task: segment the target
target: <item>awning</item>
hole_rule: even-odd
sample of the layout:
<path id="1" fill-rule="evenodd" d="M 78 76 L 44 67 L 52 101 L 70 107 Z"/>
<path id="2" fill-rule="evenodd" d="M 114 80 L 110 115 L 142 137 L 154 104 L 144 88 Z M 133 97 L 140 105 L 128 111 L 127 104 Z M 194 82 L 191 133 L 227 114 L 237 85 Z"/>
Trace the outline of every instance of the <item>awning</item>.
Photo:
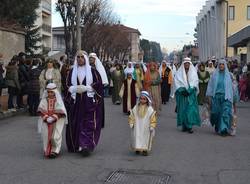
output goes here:
<path id="1" fill-rule="evenodd" d="M 228 38 L 228 43 L 229 47 L 246 47 L 247 44 L 250 40 L 250 25 L 249 25 L 238 32 L 234 34 Z"/>

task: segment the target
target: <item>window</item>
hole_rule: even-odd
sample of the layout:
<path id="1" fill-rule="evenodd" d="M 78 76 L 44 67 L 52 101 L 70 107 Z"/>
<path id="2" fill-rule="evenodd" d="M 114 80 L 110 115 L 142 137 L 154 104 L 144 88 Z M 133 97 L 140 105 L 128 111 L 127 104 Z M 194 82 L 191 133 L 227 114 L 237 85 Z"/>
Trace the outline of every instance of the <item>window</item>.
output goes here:
<path id="1" fill-rule="evenodd" d="M 250 6 L 247 6 L 247 19 L 250 20 Z"/>
<path id="2" fill-rule="evenodd" d="M 234 20 L 235 18 L 235 6 L 229 6 L 228 15 L 228 19 L 230 20 Z"/>

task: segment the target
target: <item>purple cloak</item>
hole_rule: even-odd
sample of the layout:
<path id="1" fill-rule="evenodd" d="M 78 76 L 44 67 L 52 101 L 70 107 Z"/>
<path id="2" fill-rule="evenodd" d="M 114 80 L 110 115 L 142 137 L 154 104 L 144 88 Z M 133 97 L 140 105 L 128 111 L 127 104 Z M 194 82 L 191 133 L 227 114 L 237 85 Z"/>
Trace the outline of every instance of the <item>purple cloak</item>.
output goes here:
<path id="1" fill-rule="evenodd" d="M 70 92 L 67 92 L 67 95 L 65 97 L 65 104 L 68 114 L 68 123 L 66 127 L 66 141 L 67 147 L 69 152 L 77 152 L 80 147 L 84 148 L 92 152 L 97 145 L 100 137 L 102 122 L 102 109 L 103 97 L 103 87 L 101 77 L 97 70 L 91 69 L 92 74 L 93 78 L 93 84 L 91 85 L 95 92 L 94 98 L 87 96 L 87 92 L 80 94 L 76 94 L 76 100 L 73 99 Z M 67 82 L 67 87 L 69 87 L 73 84 L 71 84 L 72 69 L 68 75 Z M 86 77 L 81 84 L 86 85 Z M 79 86 L 79 80 L 78 83 Z"/>

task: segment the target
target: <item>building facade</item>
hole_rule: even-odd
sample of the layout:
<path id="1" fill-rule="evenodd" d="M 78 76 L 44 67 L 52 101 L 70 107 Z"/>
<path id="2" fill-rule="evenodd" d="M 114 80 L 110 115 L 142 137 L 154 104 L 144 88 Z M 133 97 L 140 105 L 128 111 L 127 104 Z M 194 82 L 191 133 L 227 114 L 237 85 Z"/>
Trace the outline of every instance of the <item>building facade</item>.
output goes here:
<path id="1" fill-rule="evenodd" d="M 47 53 L 52 50 L 52 16 L 52 9 L 51 0 L 41 0 L 40 3 L 39 8 L 36 10 L 38 17 L 35 23 L 39 28 L 40 26 L 40 30 L 39 32 L 42 39 L 43 40 L 39 43 L 37 44 L 41 46 L 42 47 L 38 50 L 34 52 L 38 54 L 43 54 Z"/>
<path id="2" fill-rule="evenodd" d="M 128 33 L 128 36 L 131 44 L 130 48 L 130 52 L 125 56 L 125 60 L 132 61 L 138 61 L 140 60 L 142 56 L 140 55 L 142 54 L 140 50 L 140 37 L 141 33 L 136 29 L 128 27 L 123 25 L 120 25 L 116 28 L 122 29 L 123 31 Z M 52 30 L 53 38 L 52 51 L 55 53 L 59 51 L 61 51 L 65 52 L 65 47 L 64 32 L 64 28 L 62 27 L 54 27 Z"/>
<path id="3" fill-rule="evenodd" d="M 228 38 L 250 24 L 250 1 L 248 0 L 208 0 L 196 18 L 196 22 L 197 24 L 196 28 L 197 32 L 199 51 L 199 57 L 201 61 L 205 61 L 212 56 L 216 56 L 216 58 L 227 57 L 231 57 L 235 55 L 236 51 L 231 47 L 229 47 Z M 246 52 L 246 48 L 240 48 L 241 52 Z"/>

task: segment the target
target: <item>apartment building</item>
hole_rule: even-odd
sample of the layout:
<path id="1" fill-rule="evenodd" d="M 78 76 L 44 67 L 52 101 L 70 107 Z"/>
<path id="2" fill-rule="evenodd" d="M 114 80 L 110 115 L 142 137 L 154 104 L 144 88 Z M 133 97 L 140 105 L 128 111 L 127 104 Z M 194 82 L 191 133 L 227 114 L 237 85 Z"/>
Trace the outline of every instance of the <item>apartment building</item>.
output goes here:
<path id="1" fill-rule="evenodd" d="M 250 25 L 250 0 L 208 0 L 195 19 L 197 24 L 196 28 L 198 37 L 199 55 L 200 60 L 205 61 L 212 56 L 216 56 L 216 58 L 226 57 L 230 57 L 234 56 L 238 54 L 246 54 L 247 50 L 245 46 L 244 47 L 235 49 L 232 44 L 229 44 L 229 38 L 241 30 L 245 28 Z"/>
<path id="2" fill-rule="evenodd" d="M 35 53 L 39 54 L 43 54 L 47 53 L 52 50 L 52 10 L 51 0 L 41 0 L 39 8 L 36 10 L 38 17 L 35 24 L 39 27 L 40 27 L 40 35 L 42 39 L 41 43 L 38 43 L 38 45 L 41 45 L 41 49 L 37 50 Z"/>

